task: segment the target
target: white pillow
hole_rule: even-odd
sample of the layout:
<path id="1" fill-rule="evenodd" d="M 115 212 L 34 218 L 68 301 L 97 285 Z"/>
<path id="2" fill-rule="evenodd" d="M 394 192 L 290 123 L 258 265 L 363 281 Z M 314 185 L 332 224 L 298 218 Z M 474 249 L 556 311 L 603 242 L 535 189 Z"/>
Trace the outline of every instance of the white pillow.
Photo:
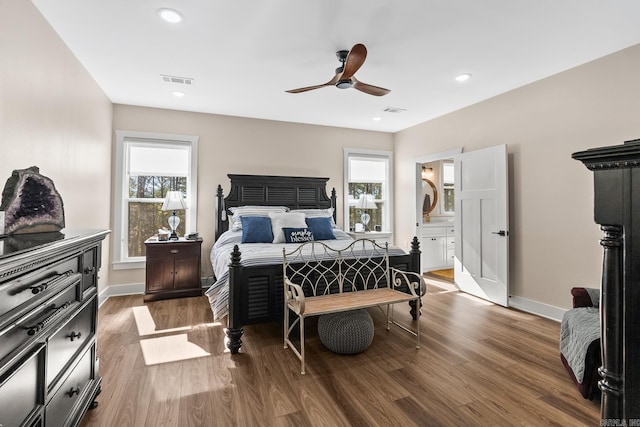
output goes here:
<path id="1" fill-rule="evenodd" d="M 287 212 L 290 208 L 283 206 L 256 206 L 246 205 L 248 206 L 233 207 L 229 208 L 229 209 L 233 215 L 231 221 L 231 225 L 230 227 L 232 231 L 238 231 L 242 229 L 241 216 L 267 216 L 271 212 Z"/>
<path id="2" fill-rule="evenodd" d="M 289 211 L 291 212 L 299 212 L 304 213 L 307 218 L 323 217 L 327 217 L 331 218 L 331 222 L 332 228 L 338 228 L 334 221 L 333 216 L 334 208 L 329 208 L 325 209 L 299 209 Z"/>
<path id="3" fill-rule="evenodd" d="M 272 243 L 285 243 L 285 237 L 282 228 L 308 228 L 305 219 L 305 214 L 300 212 L 295 212 L 279 213 L 271 212 L 268 214 L 271 220 L 272 230 L 274 238 Z"/>

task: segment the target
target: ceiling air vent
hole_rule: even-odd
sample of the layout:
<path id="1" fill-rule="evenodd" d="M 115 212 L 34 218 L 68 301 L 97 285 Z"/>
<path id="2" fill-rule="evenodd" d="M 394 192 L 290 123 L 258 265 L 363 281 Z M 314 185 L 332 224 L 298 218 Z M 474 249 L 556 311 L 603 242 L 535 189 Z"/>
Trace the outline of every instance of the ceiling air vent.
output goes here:
<path id="1" fill-rule="evenodd" d="M 192 85 L 194 80 L 194 79 L 186 77 L 173 76 L 169 75 L 161 75 L 162 78 L 164 82 L 171 83 L 188 85 Z"/>
<path id="2" fill-rule="evenodd" d="M 384 112 L 395 113 L 401 113 L 406 111 L 406 109 L 393 107 L 388 107 L 383 110 Z"/>

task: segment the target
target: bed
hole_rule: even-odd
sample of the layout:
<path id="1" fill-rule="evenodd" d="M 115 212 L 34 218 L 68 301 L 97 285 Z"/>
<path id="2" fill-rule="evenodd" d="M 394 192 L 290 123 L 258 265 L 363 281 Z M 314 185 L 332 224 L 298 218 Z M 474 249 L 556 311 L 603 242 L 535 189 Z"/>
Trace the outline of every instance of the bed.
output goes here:
<path id="1" fill-rule="evenodd" d="M 209 299 L 215 320 L 227 319 L 227 348 L 233 353 L 238 353 L 242 345 L 243 326 L 252 324 L 283 321 L 283 293 L 282 248 L 297 243 L 242 243 L 243 230 L 238 230 L 238 218 L 232 214 L 240 209 L 250 210 L 254 206 L 277 212 L 282 209 L 292 212 L 302 212 L 309 216 L 330 217 L 335 240 L 327 241 L 334 247 L 346 246 L 352 241 L 351 237 L 336 226 L 336 193 L 334 188 L 329 198 L 326 191 L 327 178 L 228 174 L 232 185 L 229 193 L 225 198 L 221 184 L 217 189 L 216 241 L 210 255 L 215 277 L 214 284 L 204 293 Z M 389 248 L 389 265 L 399 269 L 419 273 L 420 253 L 418 239 L 414 237 L 409 254 L 398 248 Z M 419 314 L 419 308 L 413 303 L 409 310 L 415 320 Z"/>

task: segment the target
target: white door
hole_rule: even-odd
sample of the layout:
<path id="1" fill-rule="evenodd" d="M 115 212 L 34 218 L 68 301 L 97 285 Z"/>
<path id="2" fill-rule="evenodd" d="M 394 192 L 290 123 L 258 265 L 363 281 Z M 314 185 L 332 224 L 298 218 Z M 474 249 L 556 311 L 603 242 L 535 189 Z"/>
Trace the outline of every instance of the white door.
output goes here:
<path id="1" fill-rule="evenodd" d="M 463 291 L 504 306 L 508 306 L 509 291 L 508 286 L 508 180 L 506 144 L 485 149 L 459 154 L 454 157 L 455 171 L 455 257 L 454 265 L 456 285 Z"/>

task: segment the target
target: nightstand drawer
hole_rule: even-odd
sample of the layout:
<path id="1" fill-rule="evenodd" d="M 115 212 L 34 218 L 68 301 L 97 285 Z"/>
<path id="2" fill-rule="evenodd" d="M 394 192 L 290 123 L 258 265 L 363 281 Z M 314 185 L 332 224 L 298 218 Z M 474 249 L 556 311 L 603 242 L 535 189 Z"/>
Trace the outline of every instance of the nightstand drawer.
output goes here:
<path id="1" fill-rule="evenodd" d="M 161 258 L 170 257 L 181 257 L 179 258 L 187 257 L 200 256 L 200 245 L 193 245 L 186 243 L 158 243 L 156 244 L 147 245 L 147 257 L 163 257 Z"/>

